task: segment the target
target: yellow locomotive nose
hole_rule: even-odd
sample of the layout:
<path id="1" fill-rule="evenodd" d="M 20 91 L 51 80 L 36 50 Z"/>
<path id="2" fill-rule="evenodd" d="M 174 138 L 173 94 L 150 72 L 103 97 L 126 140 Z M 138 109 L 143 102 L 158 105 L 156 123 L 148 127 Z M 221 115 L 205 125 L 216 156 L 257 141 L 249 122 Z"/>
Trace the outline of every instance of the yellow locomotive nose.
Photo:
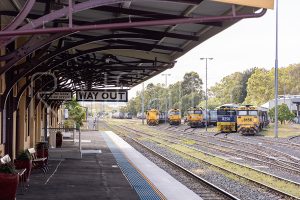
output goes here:
<path id="1" fill-rule="evenodd" d="M 171 125 L 179 125 L 181 122 L 181 113 L 179 109 L 170 109 L 168 113 L 168 118 L 170 126 Z"/>
<path id="2" fill-rule="evenodd" d="M 257 107 L 250 105 L 244 105 L 246 106 L 242 106 L 238 109 L 238 113 L 237 122 L 238 132 L 242 134 L 249 134 L 253 135 L 261 130 L 268 125 L 268 117 L 267 110 L 261 107 Z"/>

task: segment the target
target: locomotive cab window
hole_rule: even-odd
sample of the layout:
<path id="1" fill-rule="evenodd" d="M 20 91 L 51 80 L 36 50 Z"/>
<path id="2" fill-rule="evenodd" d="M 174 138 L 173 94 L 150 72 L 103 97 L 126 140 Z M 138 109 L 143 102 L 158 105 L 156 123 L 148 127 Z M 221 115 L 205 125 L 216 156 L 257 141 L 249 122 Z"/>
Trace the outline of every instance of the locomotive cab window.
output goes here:
<path id="1" fill-rule="evenodd" d="M 236 115 L 236 111 L 232 110 L 218 110 L 217 113 L 217 115 L 234 115 L 232 116 Z"/>
<path id="2" fill-rule="evenodd" d="M 248 111 L 249 113 L 249 115 L 253 116 L 257 116 L 258 115 L 258 111 L 254 111 L 256 110 L 252 111 Z"/>
<path id="3" fill-rule="evenodd" d="M 200 110 L 196 110 L 195 109 L 194 114 L 202 114 L 202 111 Z"/>
<path id="4" fill-rule="evenodd" d="M 238 111 L 238 115 L 240 116 L 244 116 L 247 115 L 247 111 Z"/>
<path id="5" fill-rule="evenodd" d="M 239 112 L 238 110 L 238 115 L 241 116 L 247 116 L 248 115 L 253 116 L 257 116 L 258 115 L 258 111 L 254 110 L 246 111 L 248 110 L 240 110 Z"/>
<path id="6" fill-rule="evenodd" d="M 202 111 L 200 110 L 192 110 L 187 112 L 189 113 L 187 114 L 202 114 Z"/>
<path id="7" fill-rule="evenodd" d="M 168 114 L 172 115 L 180 115 L 180 112 L 178 111 L 173 111 Z"/>

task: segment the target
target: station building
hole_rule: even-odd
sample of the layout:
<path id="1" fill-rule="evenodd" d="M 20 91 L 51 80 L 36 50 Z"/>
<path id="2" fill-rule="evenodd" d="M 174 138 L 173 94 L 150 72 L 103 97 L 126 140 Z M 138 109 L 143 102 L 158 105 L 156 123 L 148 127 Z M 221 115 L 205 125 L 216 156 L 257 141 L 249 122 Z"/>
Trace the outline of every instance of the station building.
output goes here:
<path id="1" fill-rule="evenodd" d="M 297 118 L 297 122 L 300 123 L 300 95 L 279 95 L 278 101 L 278 105 L 285 104 L 287 105 L 290 111 L 294 113 Z M 264 104 L 261 106 L 270 109 L 274 108 L 275 106 L 275 98 Z"/>

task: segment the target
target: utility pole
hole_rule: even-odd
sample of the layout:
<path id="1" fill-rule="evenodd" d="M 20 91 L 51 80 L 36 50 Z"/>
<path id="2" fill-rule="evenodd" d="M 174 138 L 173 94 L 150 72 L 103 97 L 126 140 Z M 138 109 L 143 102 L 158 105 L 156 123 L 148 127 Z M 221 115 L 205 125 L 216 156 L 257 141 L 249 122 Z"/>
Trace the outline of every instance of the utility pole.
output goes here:
<path id="1" fill-rule="evenodd" d="M 275 57 L 275 119 L 274 134 L 275 138 L 278 138 L 278 0 L 276 0 L 276 39 L 275 44 L 276 42 Z"/>
<path id="2" fill-rule="evenodd" d="M 142 84 L 142 123 L 144 126 L 144 81 Z"/>
<path id="3" fill-rule="evenodd" d="M 168 107 L 168 103 L 169 91 L 167 91 L 166 103 L 165 118 L 165 123 L 167 123 L 167 119 Z M 165 76 L 165 86 L 167 90 L 168 85 L 168 81 L 167 77 L 172 75 L 170 74 L 162 74 L 162 76 Z"/>
<path id="4" fill-rule="evenodd" d="M 206 73 L 206 82 L 205 97 L 205 106 L 206 104 L 205 109 L 206 116 L 205 129 L 207 133 L 208 121 L 209 118 L 208 113 L 208 108 L 207 110 L 208 104 L 208 100 L 207 85 L 207 81 L 208 83 L 207 79 L 208 79 L 207 73 L 208 69 L 207 71 L 208 60 L 212 60 L 214 58 L 200 58 L 200 60 L 205 60 L 206 66 L 205 64 L 206 68 L 206 71 L 205 69 Z"/>

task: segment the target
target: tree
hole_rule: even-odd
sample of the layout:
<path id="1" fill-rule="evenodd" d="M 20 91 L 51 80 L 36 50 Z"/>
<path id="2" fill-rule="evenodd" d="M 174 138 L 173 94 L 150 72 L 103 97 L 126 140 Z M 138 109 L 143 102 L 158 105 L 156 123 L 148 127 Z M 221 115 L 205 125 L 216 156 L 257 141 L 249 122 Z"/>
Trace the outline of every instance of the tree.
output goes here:
<path id="1" fill-rule="evenodd" d="M 183 97 L 185 95 L 191 94 L 192 92 L 199 93 L 197 94 L 202 95 L 203 91 L 202 92 L 202 87 L 203 83 L 201 78 L 200 78 L 198 73 L 196 72 L 189 72 L 184 75 L 183 82 L 181 84 Z"/>
<path id="2" fill-rule="evenodd" d="M 199 103 L 201 99 L 201 96 L 197 93 L 190 93 L 192 94 L 184 95 L 182 98 L 182 114 L 186 114 L 187 110 L 192 107 L 198 106 Z"/>
<path id="3" fill-rule="evenodd" d="M 129 112 L 128 111 L 128 107 L 126 106 L 122 106 L 119 111 L 123 113 Z"/>
<path id="4" fill-rule="evenodd" d="M 272 74 L 269 70 L 257 68 L 249 79 L 248 81 L 247 92 L 247 96 L 244 103 L 256 105 L 261 105 L 274 97 L 274 82 L 272 78 Z"/>
<path id="5" fill-rule="evenodd" d="M 243 87 L 242 84 L 243 74 L 239 72 L 236 72 L 223 78 L 220 83 L 218 83 L 214 86 L 211 89 L 211 93 L 212 91 L 214 97 L 218 98 L 221 103 L 221 104 L 230 103 L 241 103 L 242 99 L 241 98 L 241 92 Z"/>
<path id="6" fill-rule="evenodd" d="M 145 110 L 152 108 L 158 109 L 165 112 L 167 103 L 169 109 L 174 108 L 178 108 L 182 110 L 182 113 L 190 107 L 198 105 L 200 101 L 203 97 L 202 85 L 202 81 L 199 76 L 196 72 L 189 72 L 191 73 L 186 73 L 184 77 L 184 81 L 179 81 L 173 84 L 170 84 L 167 88 L 161 84 L 156 84 L 156 85 L 152 83 L 148 84 L 145 88 L 144 95 L 144 100 Z M 127 103 L 126 108 L 121 109 L 132 113 L 135 115 L 143 109 L 141 109 L 142 95 L 140 91 L 136 92 L 136 97 L 133 98 Z"/>
<path id="7" fill-rule="evenodd" d="M 208 108 L 209 110 L 213 110 L 217 107 L 223 104 L 221 103 L 220 102 L 218 98 L 212 97 L 213 98 L 209 98 L 208 101 Z M 205 108 L 206 103 L 204 99 L 203 101 L 201 101 L 199 105 L 200 107 Z"/>
<path id="8" fill-rule="evenodd" d="M 181 109 L 181 104 L 182 104 L 181 100 L 182 96 L 182 90 L 181 86 L 182 82 L 180 81 L 176 82 L 175 84 L 171 84 L 169 87 L 169 107 L 172 108 Z"/>
<path id="9" fill-rule="evenodd" d="M 278 119 L 281 123 L 282 124 L 286 121 L 291 121 L 293 120 L 295 116 L 293 112 L 291 112 L 286 104 L 282 104 L 278 106 Z M 275 122 L 275 108 L 274 106 L 271 110 L 270 108 L 269 115 L 273 122 L 274 120 Z"/>
<path id="10" fill-rule="evenodd" d="M 289 65 L 288 67 L 284 68 L 279 68 L 279 94 L 287 94 L 296 95 L 300 93 L 300 78 L 299 80 L 300 74 L 300 64 L 295 64 L 293 65 Z"/>
<path id="11" fill-rule="evenodd" d="M 67 102 L 65 105 L 66 109 L 68 109 L 69 115 L 69 119 L 73 120 L 76 124 L 76 126 L 77 128 L 83 125 L 83 121 L 86 117 L 85 109 L 74 99 L 72 99 L 72 101 Z"/>
<path id="12" fill-rule="evenodd" d="M 242 79 L 241 83 L 242 87 L 240 93 L 239 102 L 237 103 L 240 103 L 244 102 L 247 96 L 247 92 L 248 82 L 249 78 L 250 78 L 257 68 L 256 67 L 254 68 L 248 69 L 243 72 L 242 75 Z"/>
<path id="13" fill-rule="evenodd" d="M 235 103 L 239 104 L 244 102 L 247 95 L 247 92 L 248 80 L 251 76 L 255 70 L 257 68 L 251 68 L 253 69 L 246 70 L 243 72 L 236 72 L 225 77 L 218 83 L 210 89 L 213 95 L 212 96 L 217 98 L 220 103 L 220 104 L 231 103 Z"/>
<path id="14" fill-rule="evenodd" d="M 254 72 L 251 76 L 248 81 L 247 91 L 247 95 L 245 103 L 260 105 L 274 98 L 274 82 L 275 72 L 274 68 L 270 70 L 260 69 L 256 68 Z M 289 65 L 289 67 L 279 68 L 279 75 L 278 82 L 279 80 L 278 89 L 278 95 L 287 95 L 289 94 L 296 95 L 300 93 L 300 78 L 299 80 L 300 72 L 300 64 L 293 65 Z"/>

